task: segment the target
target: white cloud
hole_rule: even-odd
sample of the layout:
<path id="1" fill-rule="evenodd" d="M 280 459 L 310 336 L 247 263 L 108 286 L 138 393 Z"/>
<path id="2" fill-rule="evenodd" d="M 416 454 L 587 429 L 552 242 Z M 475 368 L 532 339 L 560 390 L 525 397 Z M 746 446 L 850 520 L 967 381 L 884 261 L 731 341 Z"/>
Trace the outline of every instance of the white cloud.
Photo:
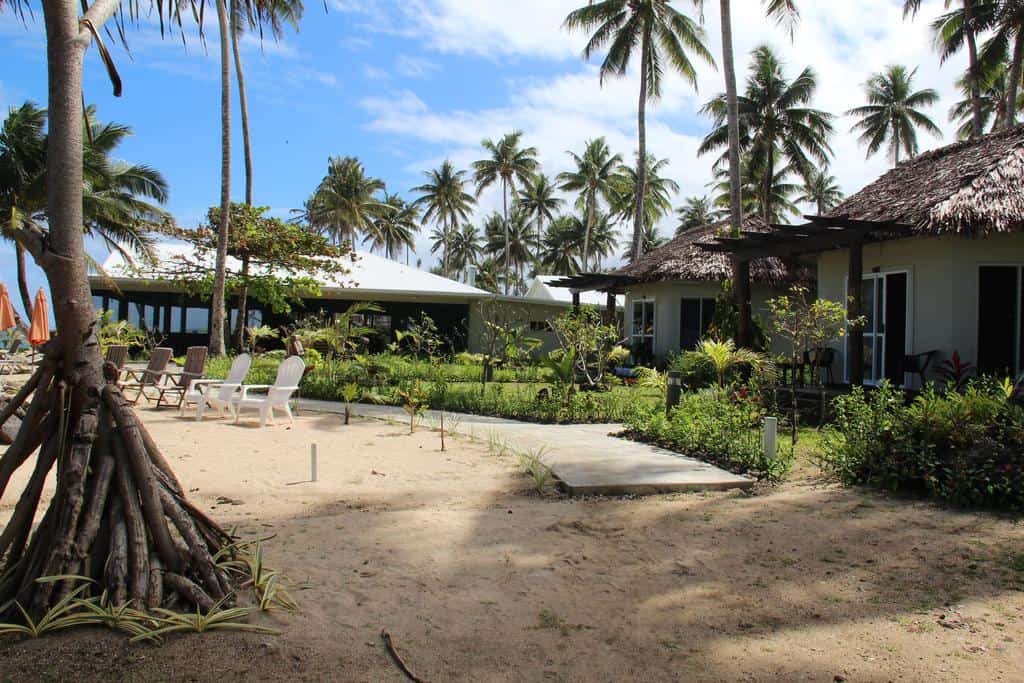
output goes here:
<path id="1" fill-rule="evenodd" d="M 406 77 L 420 79 L 429 77 L 439 70 L 439 65 L 428 59 L 401 54 L 395 58 L 395 69 L 398 74 Z"/>

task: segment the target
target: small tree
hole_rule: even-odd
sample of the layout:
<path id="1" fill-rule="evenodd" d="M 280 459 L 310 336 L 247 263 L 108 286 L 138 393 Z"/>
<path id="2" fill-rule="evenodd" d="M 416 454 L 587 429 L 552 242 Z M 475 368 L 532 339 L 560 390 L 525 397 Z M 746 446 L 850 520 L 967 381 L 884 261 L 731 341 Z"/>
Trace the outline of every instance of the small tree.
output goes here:
<path id="1" fill-rule="evenodd" d="M 429 396 L 419 380 L 415 380 L 406 390 L 399 390 L 398 394 L 403 401 L 403 408 L 410 416 L 410 434 L 414 433 L 416 418 L 425 413 L 429 406 Z"/>
<path id="2" fill-rule="evenodd" d="M 593 307 L 583 307 L 578 310 L 567 312 L 554 319 L 551 324 L 554 331 L 564 352 L 573 358 L 575 369 L 588 385 L 597 386 L 602 383 L 609 354 L 619 340 L 619 334 L 616 326 L 603 324 L 599 313 Z"/>
<path id="3" fill-rule="evenodd" d="M 482 382 L 482 394 L 486 387 L 486 383 L 491 379 L 492 370 L 496 362 L 508 360 L 508 351 L 515 348 L 514 339 L 525 339 L 526 324 L 519 320 L 510 306 L 492 301 L 482 301 L 477 304 L 482 326 L 480 333 L 480 347 L 483 353 Z"/>

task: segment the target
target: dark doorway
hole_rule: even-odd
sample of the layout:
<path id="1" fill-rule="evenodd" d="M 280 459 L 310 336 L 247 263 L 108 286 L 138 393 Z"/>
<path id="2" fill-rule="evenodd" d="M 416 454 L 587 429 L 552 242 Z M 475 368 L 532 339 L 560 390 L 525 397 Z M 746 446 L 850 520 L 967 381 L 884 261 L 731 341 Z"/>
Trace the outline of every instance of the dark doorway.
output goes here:
<path id="1" fill-rule="evenodd" d="M 1018 268 L 1014 266 L 982 266 L 979 270 L 978 366 L 980 373 L 1012 373 L 1016 365 L 1017 326 L 1020 285 L 1018 281 Z"/>
<path id="2" fill-rule="evenodd" d="M 699 342 L 705 335 L 714 317 L 716 301 L 712 298 L 682 298 L 680 313 L 680 350 L 688 351 L 696 349 Z"/>
<path id="3" fill-rule="evenodd" d="M 885 275 L 885 319 L 884 323 L 885 355 L 884 362 L 885 376 L 894 386 L 903 386 L 904 382 L 903 358 L 907 351 L 906 347 L 907 335 L 907 289 L 908 277 L 906 273 L 894 273 Z"/>

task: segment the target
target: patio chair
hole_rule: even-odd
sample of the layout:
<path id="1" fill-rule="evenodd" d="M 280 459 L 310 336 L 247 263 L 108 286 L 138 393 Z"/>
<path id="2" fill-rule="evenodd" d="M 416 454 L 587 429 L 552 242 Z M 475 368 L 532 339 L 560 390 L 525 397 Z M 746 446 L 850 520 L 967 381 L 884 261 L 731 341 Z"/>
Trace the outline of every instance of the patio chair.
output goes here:
<path id="1" fill-rule="evenodd" d="M 202 421 L 207 406 L 216 409 L 220 417 L 224 417 L 224 411 L 231 408 L 231 399 L 238 394 L 250 367 L 252 359 L 249 354 L 244 353 L 237 356 L 234 360 L 227 376 L 224 380 L 204 379 L 194 379 L 185 393 L 179 408 L 182 417 L 189 404 L 195 404 L 196 408 L 195 421 Z"/>
<path id="2" fill-rule="evenodd" d="M 273 414 L 274 409 L 280 409 L 287 415 L 290 421 L 294 421 L 289 402 L 292 394 L 296 392 L 305 369 L 305 362 L 297 356 L 292 356 L 285 359 L 280 365 L 273 385 L 246 385 L 242 387 L 241 394 L 231 400 L 231 404 L 235 417 L 235 423 L 239 422 L 241 410 L 247 408 L 258 410 L 260 428 L 269 422 L 274 425 Z M 250 396 L 250 391 L 267 390 L 265 395 Z"/>
<path id="3" fill-rule="evenodd" d="M 205 364 L 208 353 L 208 346 L 192 346 L 187 349 L 184 366 L 180 372 L 164 372 L 162 381 L 157 388 L 159 393 L 157 398 L 156 407 L 175 407 L 180 408 L 183 402 L 185 393 L 189 388 L 192 381 L 204 378 Z"/>
<path id="4" fill-rule="evenodd" d="M 19 354 L 18 352 L 23 343 L 20 338 L 12 341 L 7 350 L 0 350 L 0 375 L 5 373 L 10 374 L 16 374 L 24 367 L 31 364 L 29 358 L 23 354 Z"/>
<path id="5" fill-rule="evenodd" d="M 112 345 L 107 348 L 105 355 L 105 362 L 113 364 L 119 372 L 122 370 L 127 359 L 128 353 L 128 345 Z"/>
<path id="6" fill-rule="evenodd" d="M 812 376 L 812 382 L 822 374 L 820 371 L 824 371 L 824 378 L 828 385 L 834 384 L 833 367 L 836 356 L 836 350 L 828 347 L 819 347 L 804 353 L 804 365 L 810 368 Z"/>
<path id="7" fill-rule="evenodd" d="M 939 350 L 930 350 L 922 353 L 904 356 L 902 369 L 904 373 L 915 375 L 919 377 L 921 387 L 923 387 L 926 381 L 925 374 L 931 363 L 938 354 Z"/>
<path id="8" fill-rule="evenodd" d="M 145 397 L 148 402 L 152 399 L 144 392 L 148 388 L 155 388 L 162 379 L 172 355 L 172 349 L 167 347 L 157 347 L 152 350 L 150 358 L 146 368 L 141 370 L 133 369 L 126 369 L 124 377 L 120 384 L 126 399 L 133 405 L 137 403 L 140 398 Z M 133 399 L 129 399 L 127 393 L 128 389 L 136 389 L 137 393 Z"/>

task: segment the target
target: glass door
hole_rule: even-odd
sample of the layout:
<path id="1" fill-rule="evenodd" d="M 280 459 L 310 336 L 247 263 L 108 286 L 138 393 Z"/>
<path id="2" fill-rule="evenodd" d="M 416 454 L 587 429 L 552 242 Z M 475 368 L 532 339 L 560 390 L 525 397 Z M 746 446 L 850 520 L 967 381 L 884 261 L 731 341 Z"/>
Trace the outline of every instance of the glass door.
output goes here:
<path id="1" fill-rule="evenodd" d="M 864 353 L 865 383 L 874 384 L 884 377 L 885 319 L 884 303 L 886 279 L 880 274 L 869 274 L 862 279 L 861 304 L 865 321 L 863 337 Z"/>

